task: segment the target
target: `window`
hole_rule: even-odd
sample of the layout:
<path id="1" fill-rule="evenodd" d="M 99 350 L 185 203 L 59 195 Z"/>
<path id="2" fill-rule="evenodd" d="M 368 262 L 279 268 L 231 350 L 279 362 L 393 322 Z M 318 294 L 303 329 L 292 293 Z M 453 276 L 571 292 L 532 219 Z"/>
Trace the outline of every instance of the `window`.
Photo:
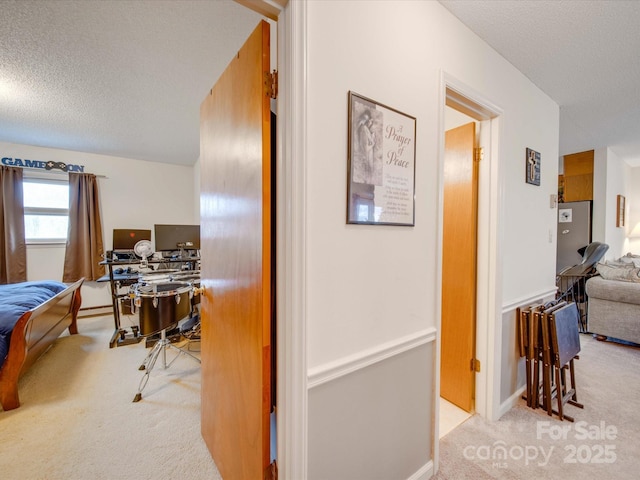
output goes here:
<path id="1" fill-rule="evenodd" d="M 69 206 L 69 186 L 67 180 L 23 179 L 24 201 L 25 235 L 27 243 L 66 243 L 67 237 Z"/>

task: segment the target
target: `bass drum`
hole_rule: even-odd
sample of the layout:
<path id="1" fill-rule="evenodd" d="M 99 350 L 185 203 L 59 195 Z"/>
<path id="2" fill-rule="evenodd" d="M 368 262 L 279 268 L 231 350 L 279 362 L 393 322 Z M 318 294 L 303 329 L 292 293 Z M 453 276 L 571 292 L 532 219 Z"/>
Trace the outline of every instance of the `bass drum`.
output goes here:
<path id="1" fill-rule="evenodd" d="M 191 299 L 193 295 L 193 286 L 184 282 L 170 282 L 147 285 L 139 285 L 135 291 L 135 303 L 139 310 L 140 332 L 142 336 L 148 336 L 173 327 L 181 320 L 189 316 L 191 309 Z"/>

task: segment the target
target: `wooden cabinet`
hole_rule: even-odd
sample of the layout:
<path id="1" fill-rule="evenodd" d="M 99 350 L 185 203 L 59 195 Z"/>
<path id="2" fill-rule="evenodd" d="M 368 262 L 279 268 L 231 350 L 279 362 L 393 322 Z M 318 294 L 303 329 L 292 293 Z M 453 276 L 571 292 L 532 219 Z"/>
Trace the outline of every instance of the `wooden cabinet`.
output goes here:
<path id="1" fill-rule="evenodd" d="M 594 150 L 582 152 L 564 156 L 564 174 L 559 177 L 559 192 L 564 202 L 568 202 L 589 200 L 593 200 L 593 183 L 594 161 Z"/>

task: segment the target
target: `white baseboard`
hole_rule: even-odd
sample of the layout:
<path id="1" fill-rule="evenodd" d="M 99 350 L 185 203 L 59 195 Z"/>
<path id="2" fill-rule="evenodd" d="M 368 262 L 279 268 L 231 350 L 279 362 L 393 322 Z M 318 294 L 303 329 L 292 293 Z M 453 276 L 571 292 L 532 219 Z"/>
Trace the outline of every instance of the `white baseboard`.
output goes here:
<path id="1" fill-rule="evenodd" d="M 341 377 L 386 359 L 430 342 L 435 341 L 436 337 L 436 328 L 429 328 L 366 350 L 358 352 L 346 357 L 309 369 L 308 374 L 308 380 L 307 384 L 309 389 L 313 388 Z"/>
<path id="2" fill-rule="evenodd" d="M 506 413 L 512 408 L 518 404 L 526 388 L 526 385 L 521 387 L 504 402 L 500 405 L 499 412 L 499 418 L 503 416 Z"/>
<path id="3" fill-rule="evenodd" d="M 78 318 L 98 316 L 113 314 L 113 307 L 110 305 L 103 305 L 101 306 L 97 306 L 81 308 L 78 313 Z"/>
<path id="4" fill-rule="evenodd" d="M 430 461 L 422 467 L 410 477 L 406 480 L 426 480 L 430 478 L 435 474 L 433 470 L 434 466 L 433 461 Z"/>

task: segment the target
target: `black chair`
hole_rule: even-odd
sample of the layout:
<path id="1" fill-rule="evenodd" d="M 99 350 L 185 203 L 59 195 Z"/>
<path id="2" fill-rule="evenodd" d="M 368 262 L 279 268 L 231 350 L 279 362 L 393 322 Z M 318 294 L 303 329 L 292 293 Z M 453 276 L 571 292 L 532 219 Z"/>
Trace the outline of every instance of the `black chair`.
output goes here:
<path id="1" fill-rule="evenodd" d="M 582 260 L 580 264 L 586 268 L 593 267 L 600 261 L 609 248 L 608 244 L 606 244 L 599 242 L 592 242 L 585 248 Z"/>
<path id="2" fill-rule="evenodd" d="M 599 242 L 592 242 L 584 248 L 584 252 L 580 263 L 566 268 L 557 275 L 556 280 L 556 285 L 558 289 L 557 299 L 576 303 L 580 313 L 580 332 L 585 333 L 588 331 L 588 319 L 586 287 L 586 281 L 593 276 L 597 275 L 596 264 L 602 259 L 609 248 L 607 244 Z"/>

